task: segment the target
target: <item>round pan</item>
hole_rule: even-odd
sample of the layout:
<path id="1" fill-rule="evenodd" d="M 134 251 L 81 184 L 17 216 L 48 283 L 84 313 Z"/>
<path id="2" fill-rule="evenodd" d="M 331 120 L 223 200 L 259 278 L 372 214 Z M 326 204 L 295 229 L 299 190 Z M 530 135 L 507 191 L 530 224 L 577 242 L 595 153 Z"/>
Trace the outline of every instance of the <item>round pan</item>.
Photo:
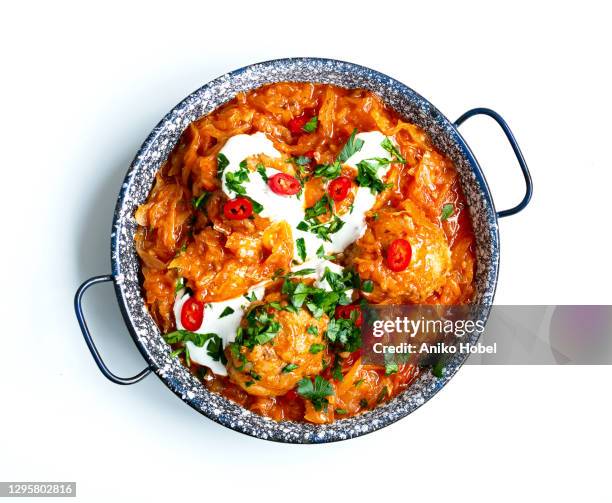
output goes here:
<path id="1" fill-rule="evenodd" d="M 512 133 L 503 119 L 494 111 L 481 108 L 468 111 L 453 124 L 424 98 L 402 83 L 376 71 L 352 63 L 318 58 L 292 58 L 265 62 L 248 66 L 222 76 L 195 91 L 169 112 L 158 124 L 140 148 L 126 175 L 120 191 L 114 216 L 111 238 L 111 274 L 91 278 L 81 285 L 75 294 L 75 311 L 86 342 L 97 365 L 106 377 L 117 384 L 134 384 L 153 372 L 182 400 L 207 417 L 229 428 L 262 439 L 293 443 L 323 443 L 353 438 L 382 428 L 408 415 L 436 394 L 456 372 L 465 359 L 466 354 L 457 354 L 450 360 L 441 378 L 424 371 L 407 390 L 389 402 L 363 414 L 324 425 L 289 422 L 277 422 L 256 414 L 217 394 L 209 392 L 178 359 L 170 356 L 170 348 L 145 306 L 139 276 L 140 266 L 135 249 L 134 236 L 137 226 L 134 217 L 135 209 L 146 200 L 158 171 L 188 125 L 243 92 L 271 83 L 287 81 L 325 83 L 350 88 L 365 88 L 376 93 L 405 119 L 423 128 L 437 148 L 451 159 L 457 168 L 472 220 L 476 244 L 475 303 L 486 307 L 492 304 L 498 278 L 499 250 L 498 218 L 516 213 L 527 205 L 531 197 L 532 185 L 527 166 Z M 515 152 L 526 183 L 525 197 L 516 207 L 497 213 L 487 184 L 479 164 L 457 128 L 463 121 L 477 114 L 488 115 L 499 124 Z M 147 367 L 137 375 L 127 378 L 117 376 L 110 371 L 102 359 L 89 332 L 81 307 L 82 296 L 89 286 L 106 281 L 114 282 L 118 302 L 128 330 L 147 363 Z M 476 343 L 477 336 L 469 342 Z"/>

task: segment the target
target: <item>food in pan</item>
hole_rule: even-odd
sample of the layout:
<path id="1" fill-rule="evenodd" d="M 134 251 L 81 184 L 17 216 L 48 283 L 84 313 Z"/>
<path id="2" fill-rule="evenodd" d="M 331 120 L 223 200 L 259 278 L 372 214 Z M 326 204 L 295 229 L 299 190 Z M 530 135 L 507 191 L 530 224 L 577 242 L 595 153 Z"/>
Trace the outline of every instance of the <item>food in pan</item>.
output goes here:
<path id="1" fill-rule="evenodd" d="M 414 380 L 420 369 L 408 364 L 379 367 L 362 363 L 361 330 L 363 304 L 465 304 L 472 300 L 475 261 L 473 232 L 455 166 L 432 145 L 422 129 L 405 121 L 370 91 L 307 83 L 277 83 L 244 93 L 190 125 L 161 169 L 147 201 L 136 210 L 136 245 L 142 267 L 143 287 L 147 306 L 174 352 L 211 391 L 217 392 L 253 411 L 274 419 L 327 423 L 367 411 L 396 396 Z"/>

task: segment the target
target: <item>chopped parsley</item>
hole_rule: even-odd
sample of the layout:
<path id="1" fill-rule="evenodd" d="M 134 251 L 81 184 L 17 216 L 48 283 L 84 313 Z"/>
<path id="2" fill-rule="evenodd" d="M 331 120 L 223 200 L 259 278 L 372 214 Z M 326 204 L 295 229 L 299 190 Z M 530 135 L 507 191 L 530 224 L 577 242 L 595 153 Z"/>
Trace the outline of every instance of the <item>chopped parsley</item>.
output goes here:
<path id="1" fill-rule="evenodd" d="M 315 177 L 321 177 L 329 179 L 333 179 L 338 177 L 340 175 L 342 166 L 340 162 L 337 161 L 333 163 L 328 165 L 319 165 L 315 167 L 314 174 Z"/>
<path id="2" fill-rule="evenodd" d="M 253 211 L 257 214 L 261 213 L 261 210 L 262 212 L 264 208 L 263 205 L 248 196 L 246 196 L 251 202 L 252 203 Z"/>
<path id="3" fill-rule="evenodd" d="M 336 356 L 332 370 L 332 376 L 335 380 L 340 382 L 343 381 L 344 377 L 342 373 L 342 369 L 339 358 L 337 357 Z"/>
<path id="4" fill-rule="evenodd" d="M 298 238 L 296 241 L 296 245 L 300 259 L 304 262 L 306 260 L 307 254 L 305 242 L 304 238 Z"/>
<path id="5" fill-rule="evenodd" d="M 341 346 L 344 351 L 352 352 L 360 348 L 362 344 L 361 333 L 360 329 L 355 326 L 355 322 L 352 318 L 358 316 L 358 311 L 354 310 L 351 314 L 351 318 L 348 319 L 342 318 L 332 318 L 329 323 L 326 333 L 328 340 Z"/>
<path id="6" fill-rule="evenodd" d="M 381 147 L 394 156 L 396 161 L 402 163 L 406 163 L 406 159 L 402 156 L 398 149 L 387 136 L 381 144 Z"/>
<path id="7" fill-rule="evenodd" d="M 357 129 L 354 129 L 347 142 L 342 149 L 337 157 L 337 161 L 343 163 L 347 161 L 352 155 L 361 150 L 362 146 L 363 148 L 364 141 L 360 139 L 356 139 Z"/>
<path id="8" fill-rule="evenodd" d="M 345 415 L 349 412 L 345 409 L 337 408 L 336 410 L 335 408 L 335 413 L 339 415 Z"/>
<path id="9" fill-rule="evenodd" d="M 288 373 L 298 368 L 298 365 L 293 363 L 289 363 L 291 364 L 288 364 L 282 369 L 282 373 Z"/>
<path id="10" fill-rule="evenodd" d="M 306 208 L 305 213 L 305 218 L 309 220 L 325 214 L 331 211 L 331 202 L 327 194 L 325 194 L 312 206 Z"/>
<path id="11" fill-rule="evenodd" d="M 319 343 L 315 343 L 310 346 L 309 351 L 312 354 L 317 354 L 322 351 L 325 347 L 325 345 Z"/>
<path id="12" fill-rule="evenodd" d="M 205 191 L 197 198 L 193 198 L 192 203 L 192 204 L 195 209 L 199 209 L 210 194 L 210 193 Z"/>
<path id="13" fill-rule="evenodd" d="M 361 283 L 361 290 L 366 293 L 370 293 L 372 292 L 374 288 L 374 284 L 372 280 L 366 280 L 362 282 Z"/>
<path id="14" fill-rule="evenodd" d="M 228 190 L 230 190 L 240 195 L 246 195 L 246 190 L 242 184 L 247 181 L 249 181 L 249 172 L 246 160 L 243 160 L 240 164 L 238 170 L 231 172 L 225 173 L 225 179 Z"/>
<path id="15" fill-rule="evenodd" d="M 206 344 L 207 354 L 216 361 L 221 361 L 224 365 L 227 361 L 223 352 L 223 341 L 216 333 L 207 333 L 205 334 L 193 332 L 186 330 L 176 330 L 163 336 L 166 342 L 173 344 L 191 342 L 198 347 L 204 347 Z M 186 355 L 186 359 L 188 356 L 188 351 L 185 345 Z"/>
<path id="16" fill-rule="evenodd" d="M 225 168 L 229 165 L 229 161 L 226 156 L 222 153 L 218 153 L 217 157 L 218 175 L 220 178 Z"/>
<path id="17" fill-rule="evenodd" d="M 439 358 L 433 366 L 432 369 L 432 373 L 435 377 L 440 378 L 441 378 L 445 375 L 446 369 L 446 363 L 447 365 L 446 359 L 442 358 Z"/>
<path id="18" fill-rule="evenodd" d="M 385 364 L 385 375 L 389 376 L 390 375 L 398 372 L 399 368 L 397 363 L 395 362 L 390 362 Z"/>
<path id="19" fill-rule="evenodd" d="M 337 215 L 333 214 L 332 205 L 327 193 L 312 206 L 305 209 L 305 219 L 297 224 L 297 229 L 307 232 L 315 233 L 321 239 L 327 241 L 331 241 L 329 235 L 338 232 L 344 226 L 345 222 L 340 219 Z M 320 222 L 319 217 L 330 212 L 331 218 L 325 222 Z"/>
<path id="20" fill-rule="evenodd" d="M 257 172 L 258 172 L 265 183 L 269 182 L 268 181 L 268 177 L 264 165 L 260 163 L 258 163 L 256 167 Z"/>
<path id="21" fill-rule="evenodd" d="M 450 203 L 443 205 L 440 216 L 440 220 L 443 221 L 449 218 L 449 217 L 453 215 L 454 211 L 454 205 Z"/>
<path id="22" fill-rule="evenodd" d="M 251 302 L 256 302 L 254 301 L 258 300 L 254 290 L 250 293 L 250 295 L 247 293 L 243 294 L 243 297 L 247 300 Z"/>
<path id="23" fill-rule="evenodd" d="M 317 258 L 328 260 L 332 259 L 335 257 L 332 255 L 326 255 L 325 253 L 324 246 L 322 245 L 317 249 L 316 254 Z"/>
<path id="24" fill-rule="evenodd" d="M 186 287 L 185 283 L 185 279 L 181 277 L 179 277 L 176 282 L 175 287 L 175 294 L 178 294 L 178 292 Z"/>
<path id="25" fill-rule="evenodd" d="M 313 133 L 311 132 L 317 131 L 316 130 L 318 126 L 318 117 L 314 116 L 303 126 L 303 130 L 308 133 Z"/>
<path id="26" fill-rule="evenodd" d="M 308 378 L 303 378 L 298 382 L 297 393 L 301 396 L 309 400 L 317 411 L 323 410 L 327 411 L 329 401 L 327 397 L 334 394 L 334 389 L 330 382 L 318 375 L 314 378 L 314 382 Z"/>
<path id="27" fill-rule="evenodd" d="M 184 352 L 186 348 L 184 347 L 180 347 L 175 350 L 173 350 L 170 354 L 173 358 L 177 357 Z"/>
<path id="28" fill-rule="evenodd" d="M 245 346 L 250 349 L 257 345 L 262 345 L 272 340 L 279 333 L 281 326 L 279 322 L 274 320 L 274 314 L 268 312 L 265 306 L 260 305 L 249 311 L 245 317 L 246 321 L 246 327 L 239 327 L 237 332 L 236 343 Z"/>
<path id="29" fill-rule="evenodd" d="M 319 318 L 325 313 L 331 316 L 336 306 L 340 303 L 344 305 L 349 304 L 350 300 L 346 294 L 346 289 L 343 284 L 330 285 L 337 288 L 337 290 L 328 291 L 302 282 L 295 282 L 286 277 L 282 286 L 282 293 L 287 295 L 290 305 L 298 309 L 305 305 L 315 318 Z"/>
<path id="30" fill-rule="evenodd" d="M 313 335 L 318 335 L 319 333 L 318 329 L 316 326 L 312 325 L 308 327 L 307 332 Z"/>
<path id="31" fill-rule="evenodd" d="M 358 174 L 355 180 L 356 180 L 357 184 L 363 187 L 369 187 L 372 193 L 376 194 L 383 191 L 386 187 L 382 180 L 378 176 L 378 170 L 383 166 L 387 165 L 390 161 L 384 158 L 374 158 L 370 159 L 365 159 L 357 164 Z"/>
<path id="32" fill-rule="evenodd" d="M 287 279 L 293 277 L 306 276 L 314 273 L 317 271 L 313 268 L 307 268 L 301 269 L 297 271 L 291 271 L 287 274 L 283 274 L 285 269 L 280 268 L 275 271 L 272 277 L 273 280 L 280 279 L 278 278 Z"/>
<path id="33" fill-rule="evenodd" d="M 219 316 L 219 318 L 222 318 L 227 316 L 235 312 L 234 309 L 229 306 L 226 306 L 225 308 Z"/>
<path id="34" fill-rule="evenodd" d="M 335 179 L 340 175 L 343 163 L 345 163 L 349 158 L 363 147 L 364 141 L 360 139 L 355 139 L 358 130 L 354 129 L 346 144 L 345 144 L 334 162 L 330 164 L 320 165 L 317 166 L 314 171 L 314 176 L 329 179 Z"/>

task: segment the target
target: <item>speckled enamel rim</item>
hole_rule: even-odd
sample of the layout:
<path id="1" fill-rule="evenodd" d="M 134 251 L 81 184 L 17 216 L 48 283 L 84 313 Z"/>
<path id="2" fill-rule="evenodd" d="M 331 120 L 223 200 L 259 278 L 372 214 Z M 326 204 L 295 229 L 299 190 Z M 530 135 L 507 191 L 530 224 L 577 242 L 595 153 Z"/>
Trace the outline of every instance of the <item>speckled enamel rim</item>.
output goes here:
<path id="1" fill-rule="evenodd" d="M 406 119 L 422 127 L 429 135 L 436 146 L 453 160 L 458 170 L 472 219 L 476 238 L 476 302 L 485 306 L 491 306 L 496 288 L 499 260 L 499 240 L 497 216 L 487 183 L 474 156 L 455 126 L 425 99 L 405 85 L 381 73 L 352 63 L 318 58 L 290 58 L 254 64 L 224 75 L 196 90 L 167 114 L 150 134 L 138 152 L 127 173 L 121 188 L 115 212 L 111 237 L 111 261 L 117 299 L 127 326 L 137 346 L 153 371 L 180 398 L 202 414 L 231 429 L 262 439 L 292 443 L 322 443 L 354 438 L 380 429 L 408 415 L 436 394 L 461 366 L 465 357 L 459 354 L 450 361 L 443 376 L 438 378 L 425 371 L 410 388 L 390 402 L 363 414 L 324 425 L 274 421 L 251 412 L 217 394 L 209 392 L 177 359 L 170 357 L 170 350 L 145 306 L 139 280 L 139 265 L 134 244 L 136 225 L 133 215 L 137 207 L 144 202 L 152 186 L 155 175 L 189 123 L 207 114 L 233 98 L 239 92 L 247 91 L 269 83 L 284 81 L 327 83 L 349 88 L 366 88 L 376 93 Z"/>

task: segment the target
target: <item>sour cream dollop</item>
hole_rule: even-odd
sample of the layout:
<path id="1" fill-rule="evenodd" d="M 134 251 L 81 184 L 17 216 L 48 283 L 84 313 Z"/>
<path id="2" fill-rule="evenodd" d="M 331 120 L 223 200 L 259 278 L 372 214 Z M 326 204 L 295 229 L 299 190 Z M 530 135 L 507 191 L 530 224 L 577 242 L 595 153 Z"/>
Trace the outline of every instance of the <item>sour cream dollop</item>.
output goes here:
<path id="1" fill-rule="evenodd" d="M 223 340 L 223 347 L 235 340 L 237 330 L 246 310 L 252 302 L 243 295 L 223 301 L 204 304 L 204 315 L 202 325 L 196 332 L 204 334 L 215 333 Z M 191 360 L 199 364 L 209 367 L 217 375 L 228 375 L 225 366 L 219 361 L 215 361 L 207 352 L 207 342 L 203 347 L 199 347 L 189 341 L 186 344 Z M 177 328 L 184 329 L 181 323 L 181 312 L 183 305 L 191 296 L 183 290 L 178 291 L 174 306 L 174 311 Z M 258 301 L 264 297 L 265 288 L 262 284 L 250 289 L 247 295 L 250 299 L 253 294 Z M 222 317 L 221 316 L 228 307 L 234 311 Z"/>
<path id="2" fill-rule="evenodd" d="M 344 225 L 336 232 L 329 235 L 330 241 L 324 240 L 314 233 L 297 229 L 298 224 L 305 219 L 305 209 L 303 200 L 297 196 L 279 195 L 272 191 L 262 175 L 258 172 L 249 172 L 249 179 L 242 184 L 247 196 L 263 206 L 260 216 L 276 221 L 285 221 L 291 226 L 294 243 L 294 261 L 302 262 L 297 240 L 303 240 L 307 260 L 315 258 L 318 249 L 322 246 L 326 254 L 340 253 L 364 234 L 367 227 L 364 215 L 375 205 L 376 197 L 368 187 L 356 187 L 352 211 L 339 216 Z M 259 132 L 252 135 L 237 135 L 229 139 L 220 152 L 228 159 L 229 163 L 222 175 L 222 189 L 231 199 L 238 195 L 228 186 L 226 173 L 236 173 L 240 168 L 240 162 L 255 155 L 262 154 L 278 159 L 282 155 L 264 133 Z M 357 166 L 361 161 L 374 158 L 391 159 L 391 154 L 380 145 L 386 138 L 383 134 L 377 131 L 358 133 L 355 138 L 364 141 L 361 149 L 353 154 L 344 164 L 351 167 L 357 172 Z M 268 179 L 281 171 L 266 166 L 265 173 Z M 378 176 L 382 179 L 387 173 L 389 165 L 379 168 Z"/>

